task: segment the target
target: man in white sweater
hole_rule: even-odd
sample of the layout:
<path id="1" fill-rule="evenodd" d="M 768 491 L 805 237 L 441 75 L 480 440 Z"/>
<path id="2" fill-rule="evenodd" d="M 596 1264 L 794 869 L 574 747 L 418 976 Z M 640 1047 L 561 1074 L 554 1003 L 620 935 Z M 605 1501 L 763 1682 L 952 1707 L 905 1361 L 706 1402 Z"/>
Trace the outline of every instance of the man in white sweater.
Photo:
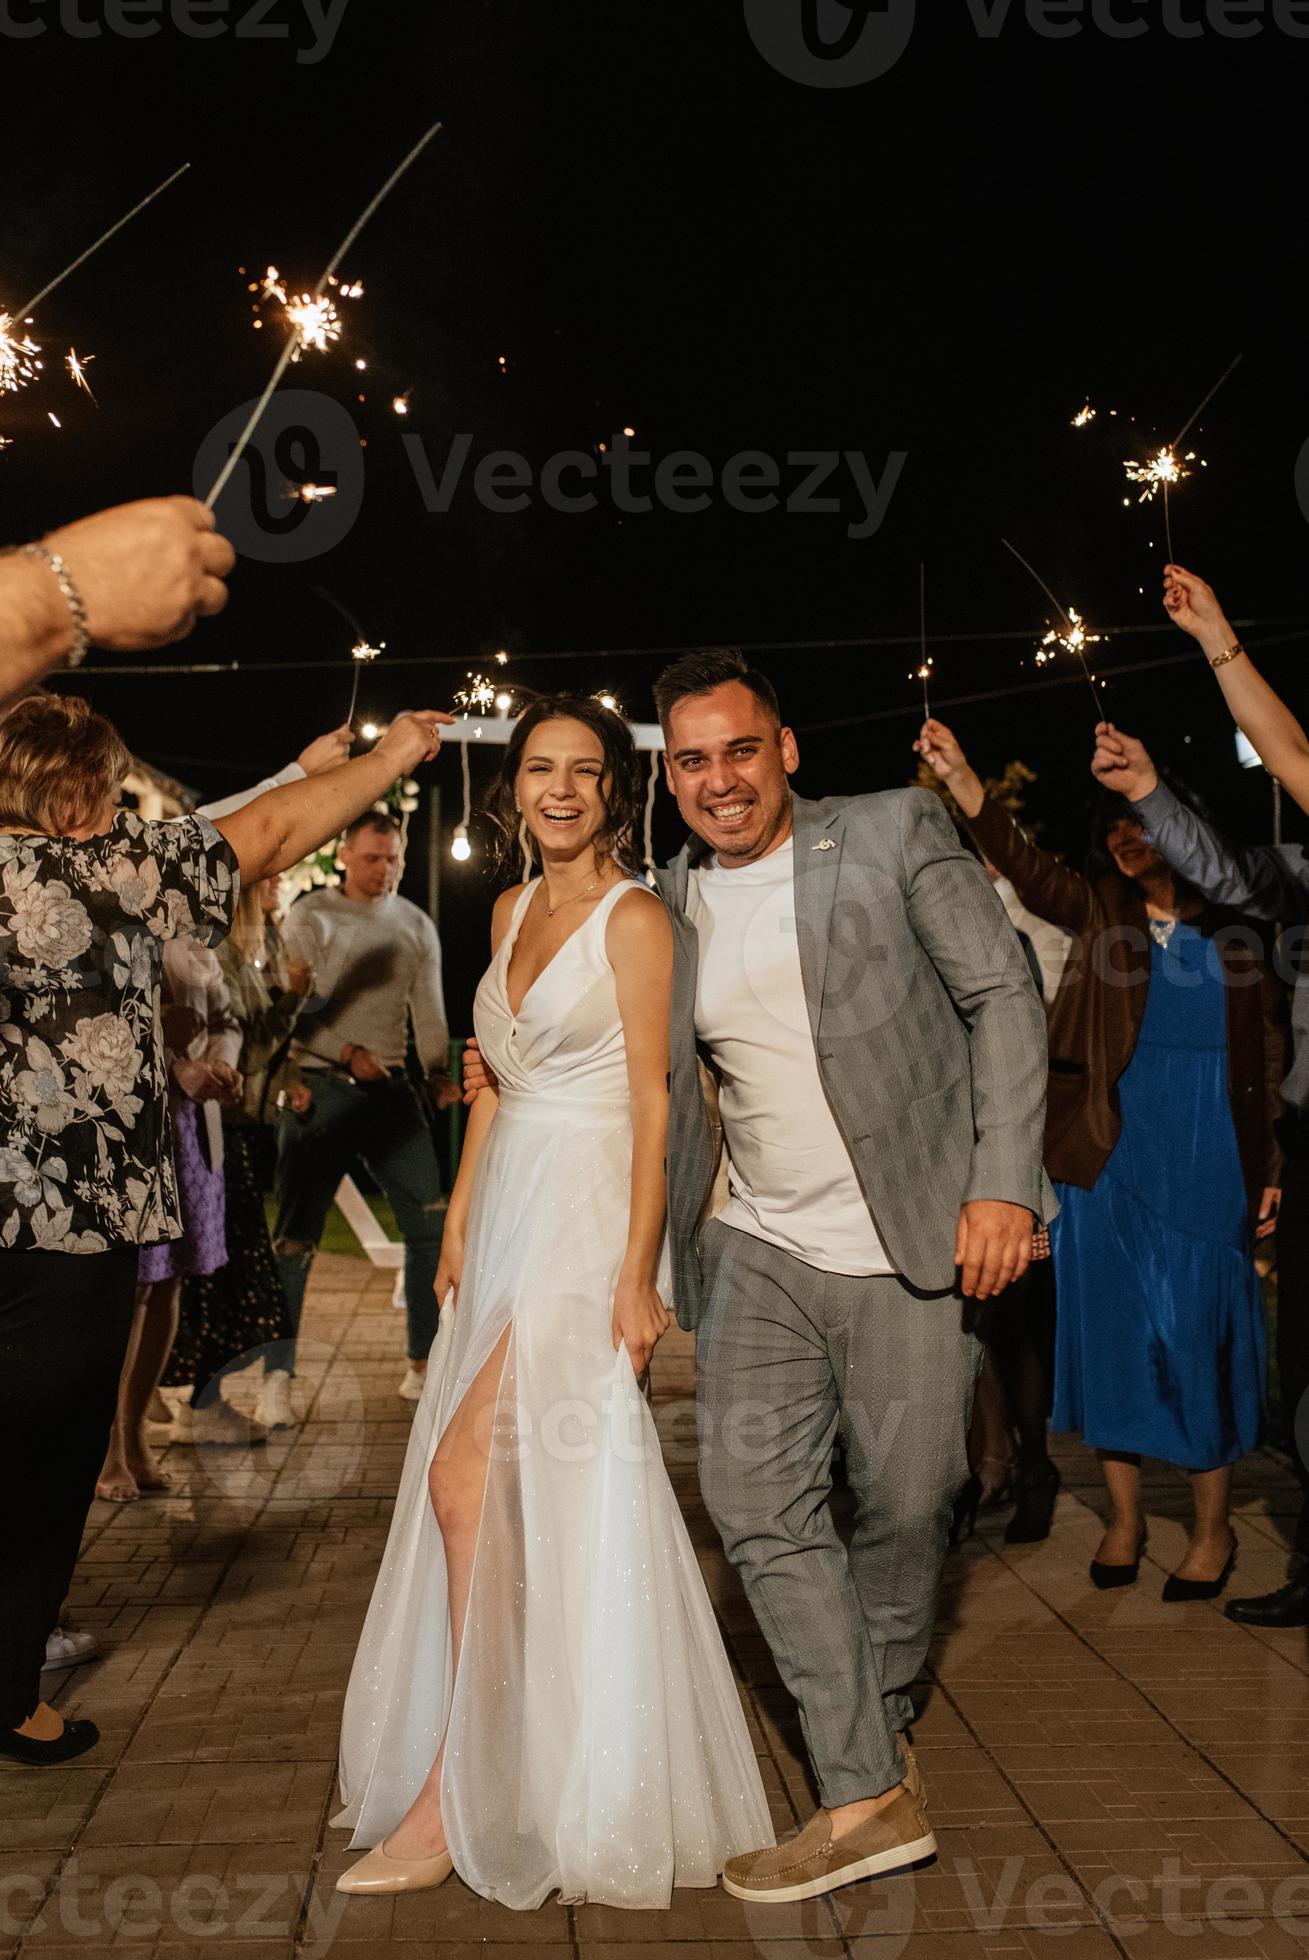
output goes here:
<path id="1" fill-rule="evenodd" d="M 440 945 L 433 923 L 420 908 L 394 893 L 402 846 L 397 822 L 385 812 L 369 812 L 349 828 L 338 855 L 344 872 L 342 887 L 311 892 L 292 906 L 283 931 L 289 956 L 308 962 L 314 974 L 313 990 L 298 1023 L 291 1056 L 312 1099 L 300 1113 L 285 1108 L 278 1117 L 277 1218 L 273 1239 L 295 1324 L 298 1328 L 307 1279 L 336 1188 L 356 1160 L 362 1158 L 392 1204 L 404 1240 L 409 1369 L 399 1393 L 417 1400 L 438 1321 L 434 1287 L 441 1237 L 442 1183 L 430 1133 L 405 1067 L 411 1022 L 419 1060 L 438 1106 L 445 1107 L 460 1097 L 448 1074 L 448 1029 L 443 998 Z M 269 1358 L 279 1368 L 293 1365 L 293 1352 Z"/>

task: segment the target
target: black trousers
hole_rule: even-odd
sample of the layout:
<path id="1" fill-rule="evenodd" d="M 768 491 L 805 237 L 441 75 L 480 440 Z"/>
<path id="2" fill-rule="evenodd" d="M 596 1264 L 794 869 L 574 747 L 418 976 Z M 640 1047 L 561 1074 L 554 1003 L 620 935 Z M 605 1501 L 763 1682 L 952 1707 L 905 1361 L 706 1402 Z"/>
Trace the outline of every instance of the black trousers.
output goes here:
<path id="1" fill-rule="evenodd" d="M 1309 1297 L 1309 1116 L 1301 1114 L 1286 1121 L 1281 1132 L 1286 1154 L 1282 1202 L 1277 1233 L 1278 1288 L 1277 1351 L 1283 1416 L 1291 1437 L 1293 1456 L 1304 1496 L 1294 1547 L 1296 1559 L 1309 1565 L 1309 1425 Z"/>
<path id="2" fill-rule="evenodd" d="M 90 1255 L 0 1251 L 0 1487 L 6 1494 L 6 1521 L 0 1536 L 0 1728 L 16 1728 L 32 1714 L 40 1701 L 40 1674 L 47 1640 L 69 1588 L 114 1417 L 119 1379 L 133 1320 L 138 1253 L 135 1246 Z"/>

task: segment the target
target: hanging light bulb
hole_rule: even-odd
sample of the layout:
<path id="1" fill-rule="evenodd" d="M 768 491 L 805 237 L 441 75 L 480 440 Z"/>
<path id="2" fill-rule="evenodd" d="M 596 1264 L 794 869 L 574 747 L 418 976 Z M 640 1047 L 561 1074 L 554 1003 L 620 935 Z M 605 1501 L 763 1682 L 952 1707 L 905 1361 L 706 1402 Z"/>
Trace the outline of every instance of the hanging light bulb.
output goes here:
<path id="1" fill-rule="evenodd" d="M 452 855 L 455 860 L 462 862 L 468 860 L 471 855 L 471 846 L 466 825 L 462 823 L 455 828 L 451 849 Z"/>

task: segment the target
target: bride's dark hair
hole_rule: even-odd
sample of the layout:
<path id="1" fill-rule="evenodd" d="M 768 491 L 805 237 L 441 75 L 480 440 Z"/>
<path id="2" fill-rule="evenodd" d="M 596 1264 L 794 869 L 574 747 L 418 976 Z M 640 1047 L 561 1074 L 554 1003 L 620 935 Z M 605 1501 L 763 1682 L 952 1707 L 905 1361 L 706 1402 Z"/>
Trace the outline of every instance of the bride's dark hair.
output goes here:
<path id="1" fill-rule="evenodd" d="M 640 870 L 634 834 L 642 811 L 644 793 L 637 750 L 624 718 L 591 697 L 561 693 L 536 698 L 518 718 L 484 806 L 494 828 L 495 869 L 502 875 L 518 869 L 518 854 L 525 843 L 534 868 L 540 868 L 540 857 L 535 838 L 522 830 L 514 789 L 527 739 L 545 722 L 566 718 L 580 722 L 597 736 L 602 746 L 604 769 L 599 789 L 606 820 L 593 841 L 598 864 L 602 856 L 610 852 L 628 872 Z"/>

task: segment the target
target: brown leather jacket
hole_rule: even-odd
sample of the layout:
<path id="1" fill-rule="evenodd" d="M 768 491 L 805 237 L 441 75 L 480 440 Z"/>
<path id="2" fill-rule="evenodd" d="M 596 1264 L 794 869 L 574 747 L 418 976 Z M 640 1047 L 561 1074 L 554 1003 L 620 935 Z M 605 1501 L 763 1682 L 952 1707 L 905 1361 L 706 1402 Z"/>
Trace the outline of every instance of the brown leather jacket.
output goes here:
<path id="1" fill-rule="evenodd" d="M 1051 1178 L 1090 1190 L 1118 1141 L 1122 1122 L 1117 1085 L 1132 1057 L 1143 1020 L 1151 967 L 1147 908 L 1138 885 L 1115 871 L 1093 882 L 1030 842 L 1007 811 L 990 798 L 967 828 L 984 855 L 1008 877 L 1029 910 L 1075 934 L 1075 941 L 1049 1016 L 1050 1069 L 1045 1140 L 1046 1168 Z M 1269 968 L 1257 927 L 1230 912 L 1209 906 L 1192 923 L 1217 940 L 1226 980 L 1229 1093 L 1251 1218 L 1256 1217 L 1264 1189 L 1281 1184 L 1282 1159 L 1274 1128 L 1282 1111 L 1280 1088 L 1290 1062 L 1290 1019 L 1285 989 Z"/>

